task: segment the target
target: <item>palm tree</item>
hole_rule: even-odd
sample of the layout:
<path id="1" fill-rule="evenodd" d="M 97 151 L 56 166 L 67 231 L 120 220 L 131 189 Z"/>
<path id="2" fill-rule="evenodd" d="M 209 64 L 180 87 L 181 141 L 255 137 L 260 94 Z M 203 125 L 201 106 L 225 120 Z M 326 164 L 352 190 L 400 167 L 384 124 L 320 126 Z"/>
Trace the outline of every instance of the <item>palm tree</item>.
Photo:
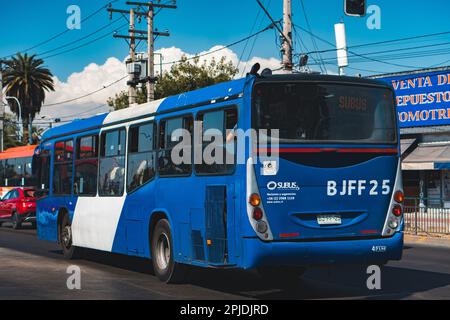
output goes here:
<path id="1" fill-rule="evenodd" d="M 36 114 L 40 112 L 42 106 L 45 100 L 46 92 L 54 91 L 54 84 L 51 71 L 47 68 L 43 66 L 44 61 L 38 58 L 34 55 L 22 54 L 18 53 L 15 57 L 5 62 L 6 68 L 4 71 L 4 78 L 6 95 L 15 97 L 21 102 L 21 115 L 23 123 L 24 133 L 24 141 L 27 141 L 29 123 L 33 121 Z M 19 109 L 16 102 L 11 99 L 10 104 L 11 109 L 19 118 Z"/>

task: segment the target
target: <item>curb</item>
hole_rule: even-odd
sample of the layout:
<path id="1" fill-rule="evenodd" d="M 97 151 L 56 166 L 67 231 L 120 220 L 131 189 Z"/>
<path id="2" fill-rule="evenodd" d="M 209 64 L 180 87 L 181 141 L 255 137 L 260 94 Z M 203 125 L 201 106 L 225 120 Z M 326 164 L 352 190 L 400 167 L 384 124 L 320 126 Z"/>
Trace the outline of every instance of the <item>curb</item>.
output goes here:
<path id="1" fill-rule="evenodd" d="M 417 236 L 413 235 L 405 234 L 404 239 L 404 244 L 407 245 L 425 246 L 434 247 L 446 248 L 450 249 L 450 238 L 441 238 L 426 236 Z"/>

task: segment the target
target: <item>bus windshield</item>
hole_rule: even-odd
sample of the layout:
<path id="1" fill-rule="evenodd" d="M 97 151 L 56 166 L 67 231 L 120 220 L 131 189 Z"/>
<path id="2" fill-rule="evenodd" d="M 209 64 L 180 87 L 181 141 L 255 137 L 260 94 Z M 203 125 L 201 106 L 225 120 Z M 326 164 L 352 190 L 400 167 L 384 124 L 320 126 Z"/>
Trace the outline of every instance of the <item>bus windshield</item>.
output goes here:
<path id="1" fill-rule="evenodd" d="M 374 144 L 396 144 L 396 126 L 394 100 L 393 93 L 387 88 L 345 84 L 291 83 L 260 83 L 255 86 L 253 97 L 253 129 L 279 129 L 280 143 L 351 143 Z"/>

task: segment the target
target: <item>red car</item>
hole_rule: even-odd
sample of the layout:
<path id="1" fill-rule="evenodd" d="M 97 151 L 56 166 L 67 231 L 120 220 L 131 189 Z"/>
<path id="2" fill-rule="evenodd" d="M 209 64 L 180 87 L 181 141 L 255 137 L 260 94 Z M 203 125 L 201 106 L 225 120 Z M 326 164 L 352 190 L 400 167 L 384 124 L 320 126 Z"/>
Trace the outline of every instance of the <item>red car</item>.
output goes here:
<path id="1" fill-rule="evenodd" d="M 34 228 L 36 225 L 36 201 L 35 192 L 33 189 L 23 188 L 14 188 L 5 195 L 0 201 L 0 227 L 3 222 L 12 222 L 13 228 L 17 229 L 21 228 L 23 222 L 31 222 Z"/>

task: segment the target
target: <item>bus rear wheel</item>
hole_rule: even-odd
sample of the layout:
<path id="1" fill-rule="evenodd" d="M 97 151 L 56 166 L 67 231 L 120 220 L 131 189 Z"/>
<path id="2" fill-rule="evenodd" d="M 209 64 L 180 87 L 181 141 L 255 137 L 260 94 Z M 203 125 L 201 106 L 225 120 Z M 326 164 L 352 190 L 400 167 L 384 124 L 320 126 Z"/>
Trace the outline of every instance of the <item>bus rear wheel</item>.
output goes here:
<path id="1" fill-rule="evenodd" d="M 152 262 L 155 274 L 162 282 L 171 283 L 179 283 L 185 280 L 187 266 L 182 265 L 174 261 L 172 233 L 168 220 L 164 219 L 160 219 L 154 227 L 151 239 L 151 244 Z"/>
<path id="2" fill-rule="evenodd" d="M 72 230 L 69 218 L 67 214 L 64 214 L 59 227 L 59 239 L 63 252 L 64 257 L 69 260 L 76 259 L 81 257 L 81 248 L 73 246 L 73 241 Z"/>

